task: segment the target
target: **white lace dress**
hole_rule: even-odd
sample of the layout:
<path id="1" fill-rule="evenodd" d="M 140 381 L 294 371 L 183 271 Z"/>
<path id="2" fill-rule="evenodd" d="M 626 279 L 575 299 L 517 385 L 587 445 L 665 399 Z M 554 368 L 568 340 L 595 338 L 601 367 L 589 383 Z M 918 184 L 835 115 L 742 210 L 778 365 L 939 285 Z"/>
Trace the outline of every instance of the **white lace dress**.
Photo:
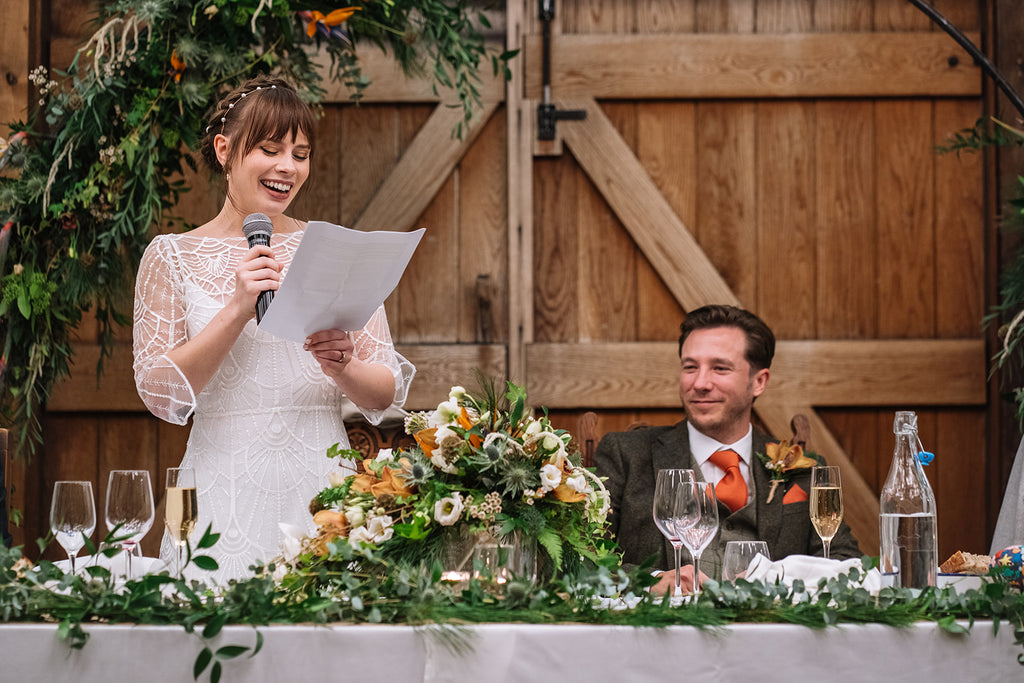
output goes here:
<path id="1" fill-rule="evenodd" d="M 156 236 L 142 257 L 137 278 L 134 311 L 134 372 L 139 395 L 153 414 L 176 425 L 194 420 L 181 466 L 195 468 L 199 513 L 194 542 L 210 523 L 221 538 L 209 552 L 219 563 L 219 571 L 202 577 L 224 584 L 230 579 L 250 575 L 249 566 L 255 559 L 268 560 L 280 552 L 280 521 L 313 530 L 308 503 L 339 463 L 324 456 L 333 443 L 349 446 L 343 420 L 344 395 L 301 344 L 281 340 L 257 329 L 255 318 L 249 322 L 210 382 L 197 396 L 167 353 L 196 335 L 233 296 L 235 267 L 249 248 L 244 237 L 222 239 L 185 234 Z M 386 365 L 395 377 L 397 407 L 403 405 L 415 368 L 394 350 L 384 308 L 379 308 L 363 330 L 354 333 L 355 355 L 364 361 Z M 303 233 L 273 234 L 271 245 L 286 274 Z M 371 423 L 378 424 L 385 411 L 360 410 Z M 165 535 L 161 555 L 166 561 L 174 556 L 170 539 Z"/>

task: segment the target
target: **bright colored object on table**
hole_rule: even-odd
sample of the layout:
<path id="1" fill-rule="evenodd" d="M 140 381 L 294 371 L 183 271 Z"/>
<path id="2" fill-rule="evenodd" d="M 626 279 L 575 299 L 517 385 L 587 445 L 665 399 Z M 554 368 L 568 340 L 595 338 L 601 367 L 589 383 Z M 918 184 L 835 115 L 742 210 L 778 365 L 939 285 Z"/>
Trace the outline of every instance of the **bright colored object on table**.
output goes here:
<path id="1" fill-rule="evenodd" d="M 1020 545 L 1013 545 L 1001 550 L 994 555 L 991 565 L 998 570 L 998 574 L 1012 586 L 1024 591 L 1024 548 Z"/>

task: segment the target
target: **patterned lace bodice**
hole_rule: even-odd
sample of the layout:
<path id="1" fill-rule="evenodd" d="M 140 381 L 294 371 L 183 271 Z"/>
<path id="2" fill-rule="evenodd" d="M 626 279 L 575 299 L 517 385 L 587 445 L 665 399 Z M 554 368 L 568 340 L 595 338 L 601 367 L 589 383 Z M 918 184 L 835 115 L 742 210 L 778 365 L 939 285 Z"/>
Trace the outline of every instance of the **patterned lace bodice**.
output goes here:
<path id="1" fill-rule="evenodd" d="M 234 270 L 249 246 L 243 237 L 224 239 L 181 235 L 158 235 L 148 247 L 141 261 L 136 285 L 134 335 L 134 372 L 139 395 L 153 414 L 174 424 L 185 424 L 191 416 L 193 424 L 182 466 L 196 469 L 200 516 L 196 536 L 210 524 L 223 535 L 211 552 L 221 565 L 214 578 L 221 581 L 248 574 L 247 567 L 255 559 L 267 560 L 278 553 L 280 538 L 279 521 L 309 529 L 311 525 L 308 503 L 338 463 L 324 457 L 331 444 L 348 445 L 342 413 L 350 405 L 334 382 L 324 375 L 314 358 L 297 343 L 280 340 L 258 329 L 254 318 L 249 322 L 212 379 L 197 395 L 166 353 L 199 333 L 234 294 Z M 377 310 L 363 330 L 353 332 L 356 358 L 387 366 L 395 376 L 397 407 L 403 404 L 415 371 L 410 363 L 394 350 L 383 306 Z M 274 234 L 271 245 L 285 277 L 303 233 Z M 385 411 L 359 409 L 371 423 L 378 424 Z M 170 556 L 169 540 L 165 538 L 162 556 Z"/>

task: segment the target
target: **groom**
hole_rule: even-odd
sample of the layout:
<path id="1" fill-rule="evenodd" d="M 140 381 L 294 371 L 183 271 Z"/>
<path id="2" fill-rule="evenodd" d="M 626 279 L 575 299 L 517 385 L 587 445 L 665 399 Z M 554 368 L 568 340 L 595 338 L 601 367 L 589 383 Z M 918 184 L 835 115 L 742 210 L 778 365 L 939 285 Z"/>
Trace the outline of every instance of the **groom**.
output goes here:
<path id="1" fill-rule="evenodd" d="M 680 327 L 679 349 L 681 364 L 679 391 L 687 419 L 673 426 L 661 426 L 605 434 L 594 453 L 597 474 L 605 478 L 611 501 L 610 526 L 619 546 L 624 564 L 638 564 L 656 555 L 656 569 L 672 570 L 672 547 L 653 522 L 652 507 L 657 470 L 675 468 L 692 469 L 697 479 L 715 484 L 719 502 L 719 531 L 701 556 L 701 581 L 708 576 L 719 579 L 725 544 L 732 540 L 766 540 L 772 561 L 794 554 L 823 555 L 823 546 L 809 519 L 810 468 L 791 471 L 767 502 L 772 486 L 771 475 L 759 457 L 773 439 L 751 425 L 752 403 L 767 387 L 775 343 L 773 332 L 756 315 L 733 306 L 709 305 L 689 313 Z M 842 559 L 862 556 L 848 526 L 844 522 L 831 543 L 830 558 Z M 667 571 L 652 590 L 662 592 L 672 587 L 673 572 Z M 693 568 L 691 563 L 683 569 L 683 590 L 692 590 Z M 683 552 L 684 563 L 689 560 L 688 552 Z"/>

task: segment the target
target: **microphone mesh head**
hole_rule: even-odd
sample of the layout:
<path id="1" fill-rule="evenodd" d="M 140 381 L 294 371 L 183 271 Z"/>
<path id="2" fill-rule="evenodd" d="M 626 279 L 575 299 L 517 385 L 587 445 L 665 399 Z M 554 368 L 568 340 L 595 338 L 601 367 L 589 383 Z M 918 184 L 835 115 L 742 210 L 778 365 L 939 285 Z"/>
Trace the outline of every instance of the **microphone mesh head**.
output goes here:
<path id="1" fill-rule="evenodd" d="M 242 229 L 244 234 L 247 239 L 253 234 L 262 233 L 267 235 L 271 235 L 273 231 L 273 225 L 269 217 L 262 213 L 251 213 L 243 221 Z"/>

